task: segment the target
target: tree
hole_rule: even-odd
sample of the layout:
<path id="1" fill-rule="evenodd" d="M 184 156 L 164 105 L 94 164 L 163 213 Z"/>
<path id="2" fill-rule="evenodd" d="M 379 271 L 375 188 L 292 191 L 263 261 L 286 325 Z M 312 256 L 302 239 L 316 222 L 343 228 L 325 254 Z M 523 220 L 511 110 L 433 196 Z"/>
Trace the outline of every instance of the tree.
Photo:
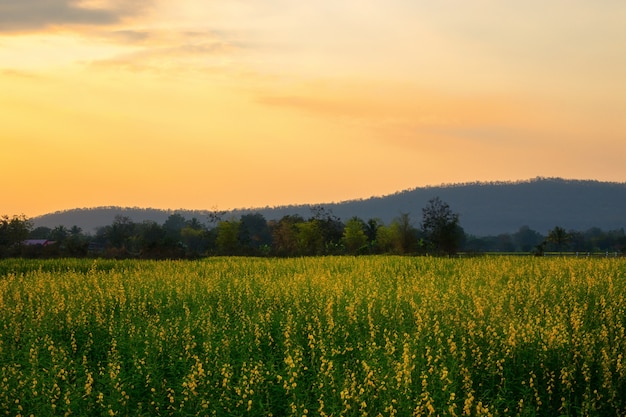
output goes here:
<path id="1" fill-rule="evenodd" d="M 402 250 L 399 226 L 394 220 L 389 226 L 381 225 L 378 226 L 377 231 L 376 243 L 379 251 L 383 253 L 388 253 L 401 254 Z"/>
<path id="2" fill-rule="evenodd" d="M 311 219 L 307 221 L 298 223 L 295 226 L 297 231 L 296 233 L 297 245 L 298 251 L 300 255 L 321 255 L 323 252 L 325 242 L 320 223 L 317 219 Z"/>
<path id="3" fill-rule="evenodd" d="M 79 257 L 86 256 L 88 251 L 88 242 L 85 236 L 82 232 L 82 228 L 76 225 L 74 225 L 69 229 L 68 234 L 65 239 L 63 250 L 67 255 L 74 257 Z"/>
<path id="4" fill-rule="evenodd" d="M 324 208 L 323 206 L 311 206 L 312 217 L 308 221 L 315 223 L 314 227 L 321 233 L 321 250 L 318 251 L 318 254 L 326 253 L 327 254 L 337 253 L 341 248 L 340 244 L 342 239 L 344 226 L 340 219 L 332 213 L 332 210 Z"/>
<path id="5" fill-rule="evenodd" d="M 253 255 L 257 255 L 268 249 L 271 244 L 271 234 L 265 217 L 259 213 L 252 214 L 245 214 L 240 217 L 240 221 L 241 225 L 239 233 L 239 238 L 240 242 L 247 254 Z"/>
<path id="6" fill-rule="evenodd" d="M 297 254 L 298 244 L 297 234 L 298 230 L 297 225 L 305 221 L 300 215 L 285 215 L 277 222 L 274 221 L 270 223 L 270 227 L 272 235 L 273 251 L 280 256 L 292 256 Z"/>
<path id="7" fill-rule="evenodd" d="M 22 242 L 27 239 L 33 226 L 32 222 L 24 215 L 10 217 L 4 214 L 0 219 L 0 256 L 13 256 L 18 255 L 22 246 Z"/>
<path id="8" fill-rule="evenodd" d="M 220 254 L 225 255 L 238 255 L 240 247 L 239 242 L 240 221 L 233 219 L 226 221 L 221 221 L 218 223 L 216 241 L 217 248 Z"/>
<path id="9" fill-rule="evenodd" d="M 571 250 L 578 252 L 589 252 L 593 251 L 593 247 L 589 241 L 586 241 L 584 233 L 577 231 L 569 231 L 570 236 L 569 245 L 568 245 Z"/>
<path id="10" fill-rule="evenodd" d="M 134 222 L 129 217 L 121 215 L 116 215 L 113 224 L 106 229 L 106 236 L 109 243 L 113 248 L 121 249 L 121 253 L 115 252 L 116 256 L 120 255 L 125 256 L 131 245 L 131 238 L 134 235 L 136 226 Z"/>
<path id="11" fill-rule="evenodd" d="M 499 253 L 500 252 L 513 252 L 515 249 L 515 245 L 513 239 L 511 235 L 507 233 L 503 233 L 496 236 L 496 240 Z"/>
<path id="12" fill-rule="evenodd" d="M 547 241 L 552 243 L 556 245 L 558 251 L 562 254 L 562 250 L 564 245 L 571 239 L 571 237 L 564 228 L 558 226 L 549 232 L 547 237 Z"/>
<path id="13" fill-rule="evenodd" d="M 377 237 L 378 228 L 383 224 L 382 220 L 381 220 L 377 218 L 370 218 L 367 222 L 366 224 L 365 231 L 367 237 L 370 244 L 374 243 L 376 241 Z"/>
<path id="14" fill-rule="evenodd" d="M 39 226 L 31 231 L 29 234 L 29 238 L 32 239 L 50 239 L 50 237 L 52 230 L 51 228 L 43 226 Z"/>
<path id="15" fill-rule="evenodd" d="M 417 248 L 418 242 L 417 229 L 412 224 L 409 213 L 402 213 L 392 222 L 396 224 L 398 233 L 400 253 L 405 254 L 415 252 Z"/>
<path id="16" fill-rule="evenodd" d="M 543 236 L 538 232 L 533 230 L 528 226 L 522 226 L 512 237 L 515 244 L 517 250 L 524 252 L 529 252 L 531 251 L 544 240 Z"/>
<path id="17" fill-rule="evenodd" d="M 207 218 L 209 225 L 216 224 L 218 224 L 227 213 L 227 211 L 221 211 L 214 207 L 212 211 L 211 211 L 207 214 Z"/>
<path id="18" fill-rule="evenodd" d="M 165 246 L 165 237 L 166 233 L 162 226 L 155 222 L 148 220 L 137 226 L 140 249 L 140 256 L 143 258 L 162 258 Z"/>
<path id="19" fill-rule="evenodd" d="M 422 229 L 429 243 L 436 252 L 451 255 L 456 254 L 464 235 L 463 229 L 459 225 L 459 215 L 451 210 L 448 204 L 442 201 L 438 196 L 429 201 L 427 206 L 423 210 Z"/>
<path id="20" fill-rule="evenodd" d="M 414 253 L 418 247 L 418 230 L 412 224 L 409 213 L 401 213 L 399 217 L 395 218 L 388 226 L 381 224 L 377 224 L 376 231 L 376 245 L 379 251 L 383 253 L 405 254 L 410 253 Z"/>
<path id="21" fill-rule="evenodd" d="M 56 241 L 54 242 L 64 243 L 67 238 L 69 237 L 70 233 L 66 226 L 60 225 L 58 226 L 57 226 L 51 231 L 50 236 L 51 240 Z"/>
<path id="22" fill-rule="evenodd" d="M 185 226 L 180 232 L 182 242 L 186 250 L 186 257 L 196 258 L 201 256 L 207 249 L 206 234 L 203 229 L 198 229 L 194 227 L 190 226 Z"/>
<path id="23" fill-rule="evenodd" d="M 197 258 L 206 253 L 210 246 L 210 238 L 211 234 L 200 220 L 194 217 L 191 220 L 187 221 L 185 227 L 180 232 L 181 240 L 185 248 L 187 257 Z"/>
<path id="24" fill-rule="evenodd" d="M 187 223 L 185 218 L 181 214 L 175 213 L 169 216 L 163 224 L 163 228 L 166 234 L 166 238 L 170 241 L 170 244 L 179 242 L 181 237 L 181 230 L 185 227 Z"/>
<path id="25" fill-rule="evenodd" d="M 357 217 L 352 217 L 346 224 L 344 230 L 343 237 L 342 239 L 348 253 L 354 254 L 358 253 L 367 247 L 368 237 L 365 232 L 366 227 L 367 227 L 363 221 Z"/>
<path id="26" fill-rule="evenodd" d="M 186 221 L 185 223 L 186 227 L 188 227 L 194 230 L 204 230 L 205 228 L 203 224 L 195 217 L 193 217 L 190 221 Z"/>

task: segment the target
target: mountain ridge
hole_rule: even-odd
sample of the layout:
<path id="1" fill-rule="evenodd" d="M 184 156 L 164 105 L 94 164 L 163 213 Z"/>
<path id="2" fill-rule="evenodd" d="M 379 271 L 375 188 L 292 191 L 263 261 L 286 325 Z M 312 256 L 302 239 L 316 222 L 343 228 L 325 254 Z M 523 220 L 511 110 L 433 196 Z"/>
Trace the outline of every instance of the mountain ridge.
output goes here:
<path id="1" fill-rule="evenodd" d="M 604 230 L 617 230 L 626 226 L 626 182 L 610 182 L 594 180 L 577 180 L 549 177 L 538 177 L 528 180 L 454 183 L 411 188 L 387 195 L 329 203 L 291 205 L 271 207 L 240 208 L 219 213 L 225 219 L 249 213 L 260 213 L 268 220 L 277 220 L 286 215 L 298 214 L 306 218 L 310 217 L 312 209 L 321 206 L 345 222 L 355 215 L 363 219 L 379 218 L 387 224 L 401 213 L 409 213 L 414 223 L 418 225 L 421 218 L 421 210 L 431 198 L 438 197 L 450 205 L 451 209 L 460 214 L 460 223 L 467 233 L 479 236 L 495 235 L 514 232 L 524 225 L 543 234 L 557 225 L 572 230 L 586 230 L 593 227 L 598 227 Z M 133 222 L 153 221 L 162 224 L 170 214 L 178 213 L 189 219 L 195 217 L 207 225 L 216 212 L 212 210 L 165 209 L 131 207 L 103 206 L 91 208 L 73 209 L 46 214 L 32 219 L 35 226 L 54 227 L 60 225 L 68 227 L 75 225 L 90 233 L 99 227 L 111 224 L 116 215 L 128 216 Z"/>

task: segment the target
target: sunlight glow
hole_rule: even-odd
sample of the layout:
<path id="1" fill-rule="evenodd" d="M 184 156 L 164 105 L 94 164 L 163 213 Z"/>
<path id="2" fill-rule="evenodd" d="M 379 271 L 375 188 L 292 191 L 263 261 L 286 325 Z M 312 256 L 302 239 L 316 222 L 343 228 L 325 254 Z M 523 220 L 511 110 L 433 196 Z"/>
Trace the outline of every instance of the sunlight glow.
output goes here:
<path id="1" fill-rule="evenodd" d="M 513 180 L 547 176 L 625 181 L 626 125 L 623 110 L 626 106 L 626 6 L 615 1 L 594 5 L 578 0 L 565 5 L 530 2 L 513 6 L 485 0 L 480 8 L 454 0 L 437 3 L 391 1 L 293 3 L 279 0 L 260 3 L 186 0 L 179 2 L 62 1 L 51 5 L 42 0 L 31 0 L 32 7 L 0 10 L 0 177 L 13 179 L 4 189 L 0 214 L 25 213 L 32 216 L 56 210 L 98 205 L 113 205 L 170 208 L 227 208 L 338 201 L 386 194 L 422 185 L 481 180 Z"/>

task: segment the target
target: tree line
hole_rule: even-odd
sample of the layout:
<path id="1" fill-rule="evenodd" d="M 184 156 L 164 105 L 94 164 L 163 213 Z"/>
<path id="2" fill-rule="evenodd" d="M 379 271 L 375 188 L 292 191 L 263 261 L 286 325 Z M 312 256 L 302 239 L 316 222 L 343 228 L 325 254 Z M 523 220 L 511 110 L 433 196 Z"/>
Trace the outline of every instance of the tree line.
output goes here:
<path id="1" fill-rule="evenodd" d="M 479 253 L 489 252 L 510 253 L 530 253 L 536 255 L 542 255 L 548 252 L 557 253 L 569 252 L 583 254 L 597 253 L 626 254 L 626 235 L 624 229 L 606 231 L 593 227 L 585 231 L 567 230 L 559 226 L 554 227 L 547 235 L 543 235 L 527 226 L 522 226 L 514 233 L 504 233 L 494 236 L 479 237 L 467 235 L 463 246 L 464 252 Z"/>
<path id="2" fill-rule="evenodd" d="M 187 219 L 179 213 L 171 214 L 162 225 L 153 221 L 134 222 L 129 217 L 117 215 L 112 224 L 98 228 L 95 234 L 84 233 L 80 227 L 33 227 L 32 221 L 24 216 L 1 216 L 0 221 L 0 257 L 89 257 L 162 259 L 195 258 L 207 256 L 275 256 L 279 257 L 300 256 L 381 254 L 416 255 L 454 255 L 460 251 L 470 253 L 499 252 L 528 252 L 540 255 L 548 251 L 574 250 L 584 252 L 610 251 L 623 253 L 626 247 L 626 237 L 623 230 L 607 232 L 595 229 L 584 232 L 567 231 L 557 226 L 546 237 L 524 225 L 517 233 L 488 237 L 477 237 L 466 234 L 459 223 L 459 215 L 439 198 L 432 198 L 422 210 L 421 221 L 417 225 L 409 213 L 400 213 L 389 225 L 376 218 L 364 219 L 354 216 L 344 223 L 329 210 L 321 206 L 312 207 L 309 218 L 298 215 L 286 215 L 278 220 L 268 220 L 260 213 L 244 214 L 239 217 L 224 218 L 226 213 L 215 213 L 205 225 L 196 218 Z"/>

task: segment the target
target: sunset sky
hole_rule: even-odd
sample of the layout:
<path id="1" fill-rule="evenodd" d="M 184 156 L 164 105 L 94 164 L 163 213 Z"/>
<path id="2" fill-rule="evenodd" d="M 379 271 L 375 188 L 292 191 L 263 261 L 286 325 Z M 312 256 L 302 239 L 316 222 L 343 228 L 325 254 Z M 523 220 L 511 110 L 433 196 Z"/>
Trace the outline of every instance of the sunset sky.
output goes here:
<path id="1" fill-rule="evenodd" d="M 319 0 L 311 2 L 288 0 L 0 0 L 0 214 L 33 216 L 64 209 L 113 205 L 165 208 L 220 209 L 329 202 L 387 194 L 418 186 L 475 181 L 528 179 L 541 176 L 626 182 L 626 2 L 622 0 L 517 1 L 465 0 Z"/>

